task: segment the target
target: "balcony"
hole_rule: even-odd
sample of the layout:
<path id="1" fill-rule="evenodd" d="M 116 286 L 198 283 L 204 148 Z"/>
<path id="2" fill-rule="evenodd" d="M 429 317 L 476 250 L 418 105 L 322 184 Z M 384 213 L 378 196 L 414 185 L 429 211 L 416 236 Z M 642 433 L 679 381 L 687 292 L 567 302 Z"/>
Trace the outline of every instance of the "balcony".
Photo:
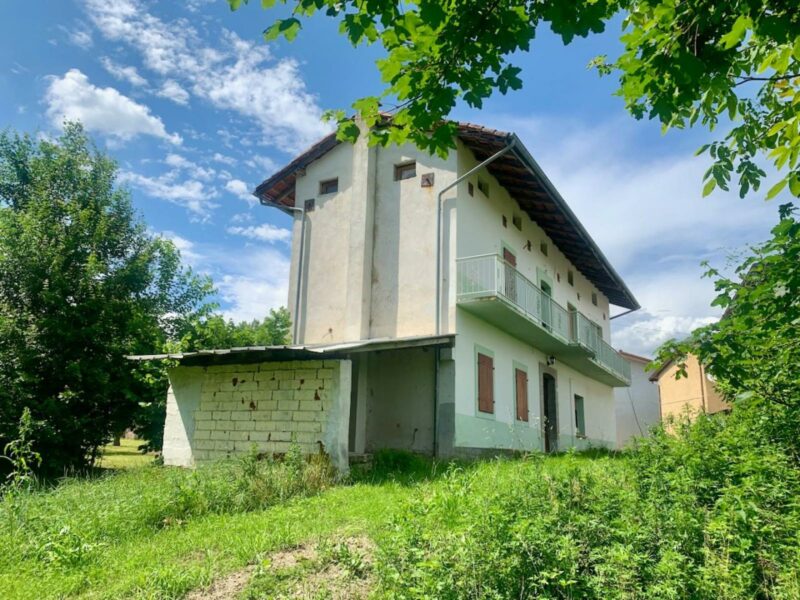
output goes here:
<path id="1" fill-rule="evenodd" d="M 457 259 L 457 302 L 460 307 L 592 378 L 614 387 L 624 387 L 630 385 L 630 365 L 602 338 L 599 327 L 578 311 L 569 311 L 556 302 L 513 267 L 494 254 Z"/>

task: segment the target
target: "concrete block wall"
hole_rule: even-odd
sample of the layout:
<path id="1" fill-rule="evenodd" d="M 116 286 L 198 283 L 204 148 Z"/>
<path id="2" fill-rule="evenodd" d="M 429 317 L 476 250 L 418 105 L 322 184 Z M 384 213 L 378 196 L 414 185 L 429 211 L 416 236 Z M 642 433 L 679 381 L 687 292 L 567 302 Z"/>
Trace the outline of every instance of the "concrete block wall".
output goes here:
<path id="1" fill-rule="evenodd" d="M 350 360 L 304 360 L 199 367 L 179 367 L 170 372 L 171 387 L 169 395 L 164 454 L 166 464 L 188 465 L 248 452 L 254 443 L 260 452 L 285 453 L 294 440 L 306 454 L 325 452 L 339 468 L 346 469 L 350 388 Z M 183 436 L 187 440 L 191 452 L 179 452 L 181 445 L 175 442 Z M 182 406 L 190 407 L 191 417 L 178 420 L 174 416 L 188 413 Z"/>

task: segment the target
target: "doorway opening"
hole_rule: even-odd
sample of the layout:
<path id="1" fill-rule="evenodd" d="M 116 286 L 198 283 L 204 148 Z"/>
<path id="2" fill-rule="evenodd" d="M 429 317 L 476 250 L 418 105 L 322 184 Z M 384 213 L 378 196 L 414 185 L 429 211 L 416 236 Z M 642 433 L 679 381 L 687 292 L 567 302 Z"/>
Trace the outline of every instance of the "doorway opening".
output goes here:
<path id="1" fill-rule="evenodd" d="M 558 452 L 558 422 L 556 392 L 556 379 L 551 373 L 542 373 L 542 403 L 544 452 L 549 453 Z"/>

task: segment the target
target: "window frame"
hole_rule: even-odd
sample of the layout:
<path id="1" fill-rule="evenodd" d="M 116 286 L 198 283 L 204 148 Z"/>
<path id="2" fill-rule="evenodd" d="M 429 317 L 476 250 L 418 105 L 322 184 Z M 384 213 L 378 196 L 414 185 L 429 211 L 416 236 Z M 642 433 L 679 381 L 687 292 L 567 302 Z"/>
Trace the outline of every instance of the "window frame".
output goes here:
<path id="1" fill-rule="evenodd" d="M 324 180 L 320 180 L 319 185 L 319 195 L 325 195 L 338 193 L 339 189 L 338 186 L 338 177 L 334 177 Z M 335 184 L 335 189 L 331 190 L 326 190 L 325 186 L 331 184 Z"/>
<path id="2" fill-rule="evenodd" d="M 526 365 L 514 361 L 512 365 L 515 417 L 515 422 L 530 424 L 530 416 L 530 384 L 529 371 Z M 524 373 L 525 377 L 525 396 L 524 400 L 525 406 L 525 418 L 519 418 L 520 410 L 518 388 L 518 373 Z"/>
<path id="3" fill-rule="evenodd" d="M 475 379 L 475 410 L 478 417 L 494 420 L 496 415 L 495 407 L 496 403 L 495 396 L 496 389 L 494 373 L 495 369 L 495 357 L 492 351 L 482 346 L 476 344 L 474 353 Z M 492 368 L 491 373 L 491 412 L 481 410 L 481 398 L 480 393 L 481 389 L 480 385 L 481 379 L 480 359 L 481 355 L 487 358 L 491 361 Z"/>
<path id="4" fill-rule="evenodd" d="M 416 160 L 411 160 L 403 162 L 394 165 L 394 181 L 398 182 L 417 178 L 416 166 L 417 166 Z M 409 171 L 411 174 L 406 176 Z"/>

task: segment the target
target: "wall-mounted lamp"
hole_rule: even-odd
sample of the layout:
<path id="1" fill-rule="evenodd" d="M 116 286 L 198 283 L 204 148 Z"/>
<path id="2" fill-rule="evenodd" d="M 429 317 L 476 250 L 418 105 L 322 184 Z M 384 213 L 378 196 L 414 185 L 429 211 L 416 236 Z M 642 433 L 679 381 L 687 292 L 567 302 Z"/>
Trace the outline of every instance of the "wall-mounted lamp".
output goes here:
<path id="1" fill-rule="evenodd" d="M 553 366 L 556 360 L 554 356 L 553 357 L 552 355 L 547 357 L 547 366 Z"/>

